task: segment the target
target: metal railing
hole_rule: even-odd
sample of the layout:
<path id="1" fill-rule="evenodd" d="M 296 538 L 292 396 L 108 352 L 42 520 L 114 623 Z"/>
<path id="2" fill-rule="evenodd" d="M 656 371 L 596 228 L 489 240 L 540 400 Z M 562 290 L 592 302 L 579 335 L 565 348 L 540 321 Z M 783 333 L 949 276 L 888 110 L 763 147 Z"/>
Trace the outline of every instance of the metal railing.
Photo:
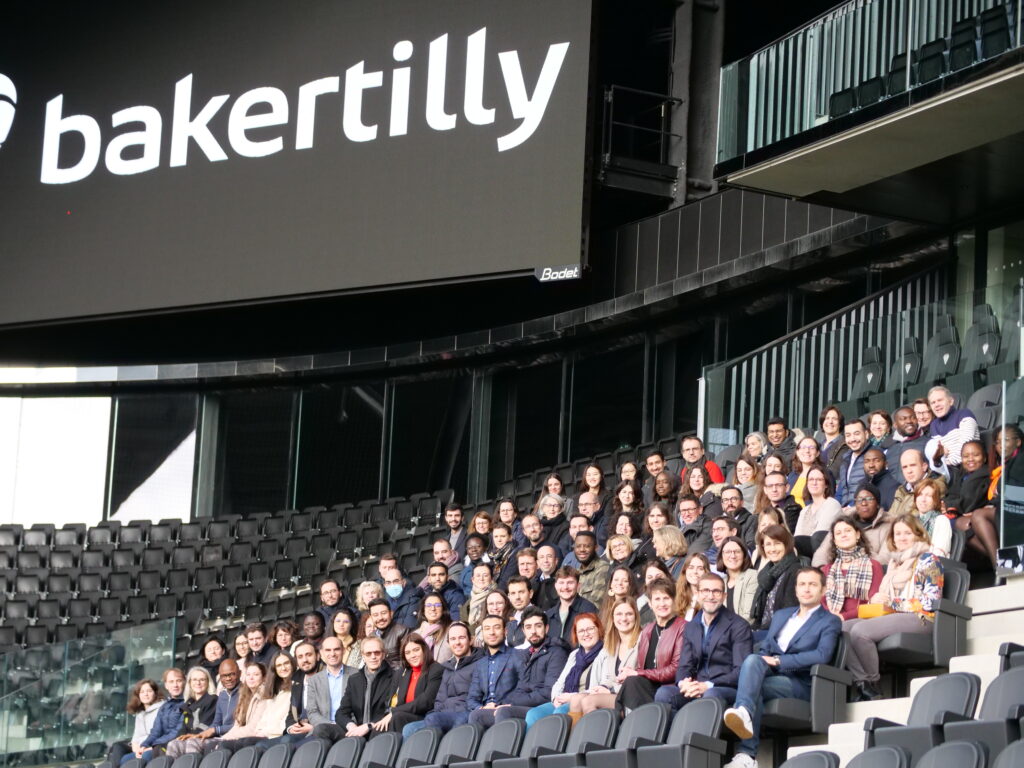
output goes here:
<path id="1" fill-rule="evenodd" d="M 1020 44 L 1021 0 L 852 0 L 825 13 L 794 32 L 742 60 L 723 67 L 720 82 L 718 162 L 728 161 L 801 133 L 858 108 L 858 97 L 874 103 L 905 92 L 918 85 L 918 62 L 930 61 L 924 80 L 929 81 L 995 56 Z M 844 93 L 843 106 L 834 107 L 832 98 Z M 969 42 L 963 35 L 967 27 L 974 30 Z M 952 57 L 957 45 L 964 55 Z M 1002 8 L 1002 20 L 991 10 Z"/>
<path id="2" fill-rule="evenodd" d="M 614 85 L 605 89 L 602 146 L 602 156 L 605 162 L 612 157 L 625 158 L 666 165 L 670 164 L 671 140 L 683 138 L 671 130 L 672 110 L 683 102 L 679 99 L 667 95 Z"/>

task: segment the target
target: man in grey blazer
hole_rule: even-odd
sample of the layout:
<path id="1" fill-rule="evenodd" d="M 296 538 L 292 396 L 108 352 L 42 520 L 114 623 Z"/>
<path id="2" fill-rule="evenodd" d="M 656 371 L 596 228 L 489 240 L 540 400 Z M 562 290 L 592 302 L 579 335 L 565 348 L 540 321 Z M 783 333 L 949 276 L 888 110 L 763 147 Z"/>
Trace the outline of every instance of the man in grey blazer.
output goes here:
<path id="1" fill-rule="evenodd" d="M 305 679 L 305 709 L 300 715 L 297 723 L 289 727 L 281 740 L 291 742 L 301 739 L 309 738 L 314 728 L 320 727 L 317 733 L 333 740 L 345 736 L 344 731 L 334 724 L 334 715 L 340 704 L 347 682 L 356 670 L 341 663 L 342 647 L 340 640 L 335 637 L 327 637 L 322 642 L 320 652 L 324 667 L 321 671 Z"/>

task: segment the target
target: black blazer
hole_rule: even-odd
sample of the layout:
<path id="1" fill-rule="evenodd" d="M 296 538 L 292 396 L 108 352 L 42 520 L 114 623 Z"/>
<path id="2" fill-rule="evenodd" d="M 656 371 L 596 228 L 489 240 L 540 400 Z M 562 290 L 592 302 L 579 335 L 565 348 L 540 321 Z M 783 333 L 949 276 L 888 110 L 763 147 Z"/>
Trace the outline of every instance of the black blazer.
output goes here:
<path id="1" fill-rule="evenodd" d="M 335 715 L 335 723 L 344 730 L 350 722 L 359 725 L 365 724 L 363 719 L 364 705 L 367 687 L 367 679 L 364 668 L 360 670 L 347 681 L 341 702 Z M 388 713 L 391 698 L 395 691 L 398 676 L 390 666 L 384 663 L 372 682 L 369 722 L 376 722 Z"/>
<path id="2" fill-rule="evenodd" d="M 423 716 L 432 710 L 441 684 L 444 668 L 442 664 L 432 662 L 421 674 L 416 684 L 413 701 L 405 702 L 411 677 L 411 670 L 405 669 L 398 681 L 397 692 L 397 702 L 393 710 L 419 716 Z"/>
<path id="3" fill-rule="evenodd" d="M 215 713 L 217 701 L 217 696 L 208 692 L 198 699 L 183 702 L 180 706 L 183 716 L 181 728 L 178 735 L 189 735 L 199 733 L 212 725 Z"/>

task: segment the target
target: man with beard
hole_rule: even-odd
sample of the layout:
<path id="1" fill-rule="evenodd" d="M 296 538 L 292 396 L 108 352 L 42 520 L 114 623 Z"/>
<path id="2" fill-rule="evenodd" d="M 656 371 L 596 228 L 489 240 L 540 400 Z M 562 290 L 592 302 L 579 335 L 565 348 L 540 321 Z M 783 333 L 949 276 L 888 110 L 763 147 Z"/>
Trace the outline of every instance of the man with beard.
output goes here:
<path id="1" fill-rule="evenodd" d="M 465 599 L 461 586 L 449 577 L 449 569 L 445 562 L 435 561 L 428 566 L 426 579 L 419 589 L 424 590 L 426 589 L 436 592 L 442 596 L 451 615 L 457 616 L 460 608 Z"/>
<path id="2" fill-rule="evenodd" d="M 520 648 L 525 642 L 525 635 L 522 626 L 523 615 L 527 608 L 531 607 L 533 592 L 529 580 L 522 576 L 516 576 L 509 581 L 507 595 L 514 612 L 509 619 L 506 629 L 506 643 L 513 648 Z"/>
<path id="3" fill-rule="evenodd" d="M 867 428 L 859 418 L 846 423 L 844 433 L 846 444 L 850 449 L 850 453 L 845 456 L 838 472 L 839 477 L 836 490 L 836 498 L 845 510 L 852 510 L 855 491 L 865 479 L 864 460 L 864 454 L 869 446 Z"/>
<path id="4" fill-rule="evenodd" d="M 461 506 L 455 502 L 446 506 L 444 514 L 444 521 L 447 528 L 447 538 L 451 549 L 457 553 L 460 559 L 465 556 L 465 553 L 467 532 L 463 525 L 463 511 Z"/>
<path id="5" fill-rule="evenodd" d="M 785 475 L 773 472 L 766 476 L 764 482 L 764 491 L 772 507 L 779 512 L 788 529 L 794 531 L 802 508 L 790 494 L 791 488 Z"/>
<path id="6" fill-rule="evenodd" d="M 393 614 L 387 599 L 379 598 L 369 602 L 368 608 L 375 635 L 381 639 L 385 647 L 387 663 L 396 670 L 401 670 L 400 650 L 402 639 L 410 632 L 409 628 L 393 620 Z"/>
<path id="7" fill-rule="evenodd" d="M 886 462 L 890 473 L 898 485 L 905 482 L 902 472 L 900 457 L 905 450 L 915 449 L 923 451 L 928 441 L 927 430 L 919 426 L 913 408 L 904 405 L 893 413 L 894 435 L 895 444 L 888 448 L 886 452 Z"/>
<path id="8" fill-rule="evenodd" d="M 591 531 L 579 531 L 575 539 L 573 552 L 578 563 L 579 594 L 584 599 L 596 605 L 600 603 L 605 596 L 607 591 L 608 573 L 609 567 L 608 561 L 598 556 L 596 535 Z"/>
<path id="9" fill-rule="evenodd" d="M 320 586 L 319 592 L 321 604 L 316 610 L 324 618 L 324 627 L 330 627 L 335 613 L 343 608 L 354 609 L 347 597 L 343 594 L 337 581 L 333 579 L 326 579 Z"/>
<path id="10" fill-rule="evenodd" d="M 395 621 L 411 629 L 417 628 L 420 622 L 416 614 L 419 602 L 422 598 L 422 592 L 407 579 L 405 573 L 397 566 L 384 577 L 384 587 Z"/>
<path id="11" fill-rule="evenodd" d="M 344 737 L 345 732 L 335 724 L 334 717 L 340 706 L 348 682 L 357 670 L 342 665 L 342 643 L 337 637 L 329 636 L 321 643 L 320 654 L 324 668 L 304 678 L 303 685 L 304 707 L 295 723 L 288 727 L 282 740 L 290 736 L 292 741 L 310 737 L 315 728 L 325 739 L 334 740 Z M 296 649 L 296 662 L 301 652 L 304 666 L 308 666 L 308 649 L 312 645 L 305 643 Z"/>
<path id="12" fill-rule="evenodd" d="M 681 438 L 681 454 L 684 464 L 680 471 L 680 478 L 684 486 L 691 470 L 698 466 L 703 466 L 707 471 L 713 483 L 725 483 L 725 477 L 723 471 L 717 464 L 706 457 L 704 445 L 701 439 L 695 435 L 689 435 Z"/>
<path id="13" fill-rule="evenodd" d="M 481 637 L 485 651 L 482 659 L 476 663 L 466 701 L 466 722 L 475 715 L 493 724 L 495 710 L 504 702 L 519 683 L 522 661 L 520 653 L 508 647 L 505 641 L 505 621 L 503 617 L 489 614 L 481 621 Z M 478 714 L 486 711 L 486 715 Z"/>
<path id="14" fill-rule="evenodd" d="M 796 450 L 794 439 L 784 419 L 780 417 L 773 417 L 766 423 L 766 434 L 769 445 L 765 456 L 776 455 L 781 456 L 787 464 L 791 464 Z"/>
<path id="15" fill-rule="evenodd" d="M 548 631 L 548 620 L 544 613 L 534 606 L 524 610 L 522 621 L 523 632 L 529 647 L 522 651 L 511 651 L 521 654 L 517 685 L 493 708 L 485 707 L 472 712 L 468 721 L 486 727 L 510 718 L 524 718 L 530 708 L 551 701 L 551 688 L 557 680 L 565 664 L 568 654 L 566 647 L 559 641 L 550 637 Z"/>
<path id="16" fill-rule="evenodd" d="M 892 504 L 894 496 L 899 484 L 887 470 L 886 456 L 880 448 L 869 448 L 864 454 L 864 469 L 866 477 L 879 491 L 882 508 L 888 509 Z"/>
<path id="17" fill-rule="evenodd" d="M 726 486 L 721 493 L 721 503 L 723 514 L 733 519 L 736 523 L 738 536 L 744 541 L 748 552 L 753 552 L 755 547 L 755 540 L 758 522 L 757 518 L 743 506 L 744 501 L 741 491 L 733 486 Z"/>

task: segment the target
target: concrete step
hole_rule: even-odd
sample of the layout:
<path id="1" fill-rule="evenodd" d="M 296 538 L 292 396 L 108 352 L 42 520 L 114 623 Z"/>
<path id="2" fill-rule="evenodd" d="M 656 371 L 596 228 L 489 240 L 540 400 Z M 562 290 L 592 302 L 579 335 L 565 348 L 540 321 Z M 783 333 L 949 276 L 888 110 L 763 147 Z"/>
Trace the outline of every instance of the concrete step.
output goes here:
<path id="1" fill-rule="evenodd" d="M 1004 586 L 973 590 L 968 591 L 967 604 L 974 609 L 975 614 L 981 614 L 1024 609 L 1024 578 L 1010 579 Z"/>
<path id="2" fill-rule="evenodd" d="M 1012 632 L 1008 629 L 1001 629 L 997 632 L 985 637 L 974 637 L 968 639 L 967 648 L 969 655 L 992 655 L 997 654 L 999 647 L 1006 642 L 1015 642 L 1020 643 L 1024 635 L 1024 629 L 1019 629 L 1015 632 Z"/>
<path id="3" fill-rule="evenodd" d="M 966 656 L 955 657 L 950 660 L 949 672 L 968 672 L 978 675 L 981 679 L 981 685 L 982 699 L 989 684 L 998 676 L 1001 657 L 997 654 L 974 654 Z"/>
<path id="4" fill-rule="evenodd" d="M 975 614 L 967 624 L 967 636 L 968 640 L 984 637 L 996 634 L 1003 634 L 1016 633 L 1018 637 L 1024 635 L 1024 610 L 1013 610 L 1000 612 L 980 614 Z"/>

